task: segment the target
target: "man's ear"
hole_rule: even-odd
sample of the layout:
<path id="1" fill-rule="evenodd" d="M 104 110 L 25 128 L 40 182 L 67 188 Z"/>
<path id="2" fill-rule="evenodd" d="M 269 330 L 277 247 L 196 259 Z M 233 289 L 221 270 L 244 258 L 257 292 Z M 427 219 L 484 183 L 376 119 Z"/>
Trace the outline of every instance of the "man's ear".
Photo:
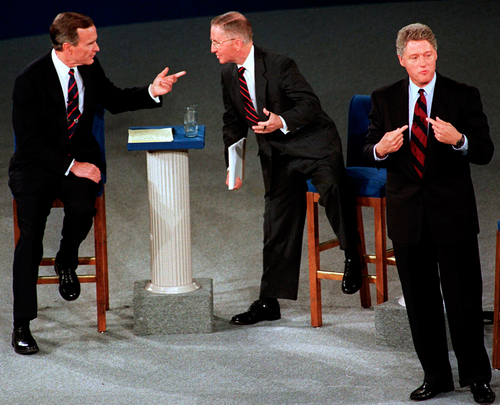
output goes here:
<path id="1" fill-rule="evenodd" d="M 65 42 L 64 44 L 63 42 L 62 48 L 62 52 L 64 52 L 69 53 L 70 49 L 71 51 L 72 45 L 67 42 Z"/>
<path id="2" fill-rule="evenodd" d="M 400 65 L 404 67 L 405 67 L 404 59 L 399 55 L 397 55 L 399 60 Z"/>
<path id="3" fill-rule="evenodd" d="M 243 42 L 240 38 L 236 38 L 234 41 L 235 46 L 238 52 L 239 51 L 241 50 L 243 46 Z"/>

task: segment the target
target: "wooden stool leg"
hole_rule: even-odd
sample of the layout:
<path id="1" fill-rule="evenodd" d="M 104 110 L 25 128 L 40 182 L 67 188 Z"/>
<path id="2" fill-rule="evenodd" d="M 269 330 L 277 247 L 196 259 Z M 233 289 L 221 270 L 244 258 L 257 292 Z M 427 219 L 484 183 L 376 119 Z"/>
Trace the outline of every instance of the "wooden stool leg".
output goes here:
<path id="1" fill-rule="evenodd" d="M 496 242 L 496 251 L 495 274 L 495 285 L 494 308 L 494 319 L 493 338 L 492 361 L 492 367 L 495 369 L 500 369 L 500 231 L 497 231 Z"/>
<path id="2" fill-rule="evenodd" d="M 307 222 L 308 242 L 309 264 L 310 297 L 311 313 L 311 325 L 314 327 L 320 327 L 322 323 L 321 284 L 320 280 L 317 276 L 317 272 L 320 268 L 319 236 L 318 219 L 318 204 L 315 200 L 315 193 L 307 192 Z"/>
<path id="3" fill-rule="evenodd" d="M 366 252 L 366 244 L 364 234 L 363 216 L 362 211 L 362 206 L 356 205 L 358 227 L 358 231 L 361 242 L 359 246 L 360 255 L 362 259 L 362 270 L 363 282 L 362 286 L 360 290 L 360 298 L 362 308 L 367 308 L 371 307 L 371 302 L 370 283 L 368 277 L 368 266 L 365 260 Z"/>
<path id="4" fill-rule="evenodd" d="M 377 199 L 377 201 L 374 205 L 375 236 L 376 264 L 375 262 L 376 272 L 377 304 L 379 304 L 388 301 L 387 270 L 386 230 L 385 226 L 386 222 L 385 214 L 386 212 L 385 199 Z"/>
<path id="5" fill-rule="evenodd" d="M 96 198 L 96 207 L 97 211 L 94 220 L 95 250 L 96 287 L 98 330 L 100 332 L 106 331 L 106 310 L 108 305 L 106 272 L 105 253 L 106 248 L 105 243 L 105 220 L 103 216 L 105 210 L 103 196 Z"/>
<path id="6" fill-rule="evenodd" d="M 106 214 L 105 195 L 104 190 L 101 197 L 102 199 L 102 247 L 103 245 L 102 252 L 103 274 L 104 279 L 105 291 L 106 306 L 106 310 L 109 310 L 109 285 L 108 268 L 107 245 L 107 233 Z"/>

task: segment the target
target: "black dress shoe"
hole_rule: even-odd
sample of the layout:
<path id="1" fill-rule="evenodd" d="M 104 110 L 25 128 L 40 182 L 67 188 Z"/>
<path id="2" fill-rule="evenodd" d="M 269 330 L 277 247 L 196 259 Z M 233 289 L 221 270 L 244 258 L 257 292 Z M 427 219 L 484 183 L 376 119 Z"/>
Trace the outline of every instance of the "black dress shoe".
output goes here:
<path id="1" fill-rule="evenodd" d="M 12 345 L 16 353 L 26 355 L 37 353 L 39 349 L 36 342 L 32 336 L 30 330 L 29 326 L 20 326 L 22 327 L 15 328 L 12 335 Z"/>
<path id="2" fill-rule="evenodd" d="M 342 281 L 342 292 L 346 294 L 353 294 L 357 292 L 361 288 L 363 280 L 362 279 L 361 268 L 362 268 L 360 259 L 352 259 L 346 258 L 345 264 L 344 275 Z"/>
<path id="3" fill-rule="evenodd" d="M 476 403 L 485 404 L 492 404 L 495 400 L 495 394 L 488 383 L 478 382 L 471 384 L 470 388 L 474 399 Z"/>
<path id="4" fill-rule="evenodd" d="M 246 312 L 233 316 L 230 323 L 240 325 L 251 325 L 266 320 L 271 321 L 280 319 L 281 317 L 279 304 L 277 300 L 271 302 L 260 299 L 251 304 L 251 305 L 247 312 Z"/>
<path id="5" fill-rule="evenodd" d="M 70 301 L 75 300 L 79 297 L 80 293 L 80 283 L 74 269 L 65 268 L 60 265 L 56 262 L 55 265 L 55 269 L 56 273 L 59 277 L 59 290 L 60 294 L 65 300 Z"/>
<path id="6" fill-rule="evenodd" d="M 434 397 L 438 394 L 445 392 L 453 391 L 454 389 L 453 384 L 447 385 L 442 385 L 432 384 L 424 381 L 424 382 L 421 386 L 411 393 L 410 399 L 416 401 L 422 401 L 430 399 Z"/>

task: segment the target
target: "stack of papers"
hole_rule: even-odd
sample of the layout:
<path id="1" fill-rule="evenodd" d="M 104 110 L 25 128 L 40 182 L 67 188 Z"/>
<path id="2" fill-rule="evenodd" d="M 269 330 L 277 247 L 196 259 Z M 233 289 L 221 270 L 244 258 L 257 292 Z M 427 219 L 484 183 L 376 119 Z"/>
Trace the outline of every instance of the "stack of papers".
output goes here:
<path id="1" fill-rule="evenodd" d="M 164 142 L 173 142 L 173 135 L 172 128 L 159 128 L 157 129 L 129 129 L 129 134 L 128 143 L 141 143 Z"/>
<path id="2" fill-rule="evenodd" d="M 229 167 L 228 188 L 229 190 L 233 190 L 235 186 L 236 180 L 238 177 L 243 181 L 244 171 L 244 164 L 245 154 L 246 138 L 242 138 L 241 140 L 235 143 L 228 148 Z"/>

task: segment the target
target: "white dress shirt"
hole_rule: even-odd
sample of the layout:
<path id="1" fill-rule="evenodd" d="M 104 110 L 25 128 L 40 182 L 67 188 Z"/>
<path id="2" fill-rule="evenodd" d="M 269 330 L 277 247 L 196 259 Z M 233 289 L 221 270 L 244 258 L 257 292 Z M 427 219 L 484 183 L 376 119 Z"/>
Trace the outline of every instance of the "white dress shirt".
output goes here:
<path id="1" fill-rule="evenodd" d="M 241 67 L 245 68 L 243 75 L 247 83 L 247 85 L 250 95 L 252 101 L 256 111 L 259 112 L 259 106 L 257 105 L 255 91 L 255 65 L 254 48 L 253 44 L 250 51 L 245 61 L 242 65 L 237 65 L 238 69 Z M 284 119 L 281 116 L 277 116 L 282 120 L 283 127 L 279 129 L 285 134 L 289 132 L 287 125 Z"/>
<path id="2" fill-rule="evenodd" d="M 58 57 L 54 49 L 53 49 L 51 53 L 52 60 L 57 73 L 61 84 L 61 88 L 63 93 L 66 105 L 68 101 L 68 92 L 69 72 L 70 68 L 63 63 Z M 74 76 L 78 87 L 79 93 L 79 107 L 80 113 L 83 113 L 84 105 L 84 99 L 85 87 L 81 76 L 78 71 L 78 67 L 74 67 Z"/>

